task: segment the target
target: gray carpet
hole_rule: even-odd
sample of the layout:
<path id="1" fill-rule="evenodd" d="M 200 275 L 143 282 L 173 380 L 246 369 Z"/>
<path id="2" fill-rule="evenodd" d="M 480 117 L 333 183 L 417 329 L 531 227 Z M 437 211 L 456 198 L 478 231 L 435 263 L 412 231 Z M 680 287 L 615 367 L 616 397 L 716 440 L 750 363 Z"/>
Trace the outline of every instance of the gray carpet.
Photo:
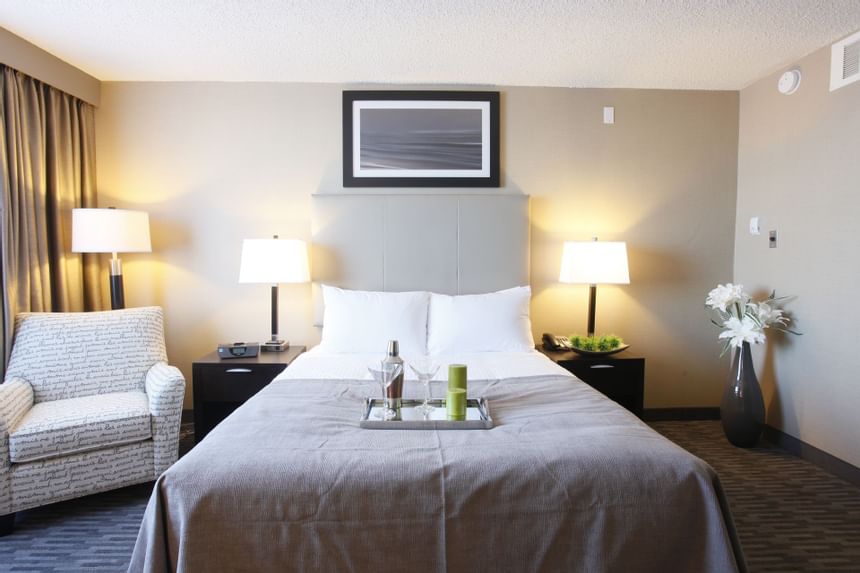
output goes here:
<path id="1" fill-rule="evenodd" d="M 860 489 L 774 447 L 765 446 L 749 450 L 736 449 L 725 441 L 718 422 L 656 422 L 653 427 L 677 443 L 710 463 L 719 473 L 727 493 L 751 573 L 829 572 L 860 572 Z M 42 572 L 79 571 L 122 571 L 126 568 L 144 509 L 151 491 L 151 483 L 35 509 L 18 515 L 15 534 L 0 539 L 0 571 L 37 571 Z M 191 426 L 183 425 L 181 451 L 187 451 L 191 444 Z"/>
<path id="2" fill-rule="evenodd" d="M 764 444 L 757 448 L 746 450 L 733 447 L 724 439 L 719 421 L 694 422 L 658 422 L 651 425 L 659 432 L 712 465 L 719 475 L 728 498 L 750 571 L 754 573 L 825 572 L 860 572 L 860 489 L 778 448 Z"/>

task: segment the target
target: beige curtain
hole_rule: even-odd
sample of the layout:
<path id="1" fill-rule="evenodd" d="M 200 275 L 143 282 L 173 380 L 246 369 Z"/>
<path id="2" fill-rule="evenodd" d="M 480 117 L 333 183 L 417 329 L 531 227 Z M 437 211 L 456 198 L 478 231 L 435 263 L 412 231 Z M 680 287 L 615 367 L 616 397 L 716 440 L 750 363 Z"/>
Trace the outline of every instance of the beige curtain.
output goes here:
<path id="1" fill-rule="evenodd" d="M 6 66 L 0 65 L 0 208 L 0 270 L 3 288 L 2 313 L 3 369 L 11 348 L 15 314 L 26 311 L 78 311 L 99 309 L 101 299 L 96 255 L 71 254 L 71 209 L 77 207 L 96 207 L 94 128 L 94 106 Z"/>

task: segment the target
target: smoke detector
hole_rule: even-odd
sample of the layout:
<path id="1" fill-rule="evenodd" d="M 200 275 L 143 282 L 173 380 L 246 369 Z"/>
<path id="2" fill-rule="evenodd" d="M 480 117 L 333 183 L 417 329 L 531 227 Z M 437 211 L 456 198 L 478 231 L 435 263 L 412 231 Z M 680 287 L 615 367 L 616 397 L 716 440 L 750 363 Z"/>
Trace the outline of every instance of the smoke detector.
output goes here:
<path id="1" fill-rule="evenodd" d="M 785 72 L 779 79 L 777 86 L 779 92 L 785 95 L 790 95 L 797 91 L 801 82 L 801 73 L 799 69 L 796 68 Z"/>

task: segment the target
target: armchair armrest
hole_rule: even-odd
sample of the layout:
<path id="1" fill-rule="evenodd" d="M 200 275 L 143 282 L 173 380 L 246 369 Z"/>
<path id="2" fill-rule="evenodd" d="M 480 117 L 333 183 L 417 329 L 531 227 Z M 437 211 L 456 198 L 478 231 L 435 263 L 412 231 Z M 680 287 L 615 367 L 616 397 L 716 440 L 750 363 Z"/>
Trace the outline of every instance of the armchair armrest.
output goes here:
<path id="1" fill-rule="evenodd" d="M 0 435 L 6 436 L 29 409 L 31 409 L 34 403 L 34 394 L 31 385 L 24 379 L 17 377 L 13 377 L 0 384 Z"/>
<path id="2" fill-rule="evenodd" d="M 22 378 L 13 377 L 0 384 L 0 517 L 11 512 L 10 472 L 9 445 L 8 436 L 23 416 L 33 406 L 34 400 L 33 390 L 30 384 Z"/>
<path id="3" fill-rule="evenodd" d="M 185 391 L 185 380 L 182 374 L 177 368 L 162 362 L 157 362 L 147 372 L 145 380 L 145 391 L 148 397 L 150 412 L 152 416 L 152 433 L 154 445 L 154 454 L 155 474 L 156 478 L 178 459 L 178 445 L 182 408 Z"/>

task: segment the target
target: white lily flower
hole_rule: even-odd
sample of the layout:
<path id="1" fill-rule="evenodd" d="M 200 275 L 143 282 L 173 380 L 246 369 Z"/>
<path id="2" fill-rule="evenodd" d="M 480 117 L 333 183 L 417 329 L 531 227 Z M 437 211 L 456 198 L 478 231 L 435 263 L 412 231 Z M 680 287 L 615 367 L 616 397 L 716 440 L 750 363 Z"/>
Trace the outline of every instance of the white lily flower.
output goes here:
<path id="1" fill-rule="evenodd" d="M 731 305 L 738 302 L 745 302 L 749 297 L 743 290 L 743 285 L 735 285 L 731 283 L 723 285 L 719 285 L 714 289 L 710 291 L 706 299 L 705 303 L 709 308 L 718 309 L 723 312 L 727 312 L 727 308 Z"/>
<path id="2" fill-rule="evenodd" d="M 750 316 L 744 316 L 742 321 L 735 317 L 731 317 L 722 324 L 727 330 L 720 333 L 719 339 L 730 339 L 730 346 L 738 348 L 742 346 L 743 342 L 748 342 L 752 344 L 761 344 L 765 342 L 765 335 L 762 328 Z"/>
<path id="3" fill-rule="evenodd" d="M 786 319 L 783 315 L 783 310 L 773 307 L 767 302 L 762 302 L 754 306 L 753 310 L 760 323 L 764 327 L 769 327 L 775 324 L 779 325 L 783 325 L 786 323 Z"/>
<path id="4" fill-rule="evenodd" d="M 741 348 L 745 342 L 752 344 L 763 344 L 766 340 L 766 329 L 772 329 L 793 334 L 800 334 L 787 328 L 791 320 L 778 305 L 787 297 L 776 298 L 775 293 L 757 303 L 744 291 L 743 286 L 729 283 L 719 285 L 708 293 L 705 304 L 710 310 L 711 322 L 723 329 L 718 338 L 724 340 L 722 356 L 730 348 Z"/>

